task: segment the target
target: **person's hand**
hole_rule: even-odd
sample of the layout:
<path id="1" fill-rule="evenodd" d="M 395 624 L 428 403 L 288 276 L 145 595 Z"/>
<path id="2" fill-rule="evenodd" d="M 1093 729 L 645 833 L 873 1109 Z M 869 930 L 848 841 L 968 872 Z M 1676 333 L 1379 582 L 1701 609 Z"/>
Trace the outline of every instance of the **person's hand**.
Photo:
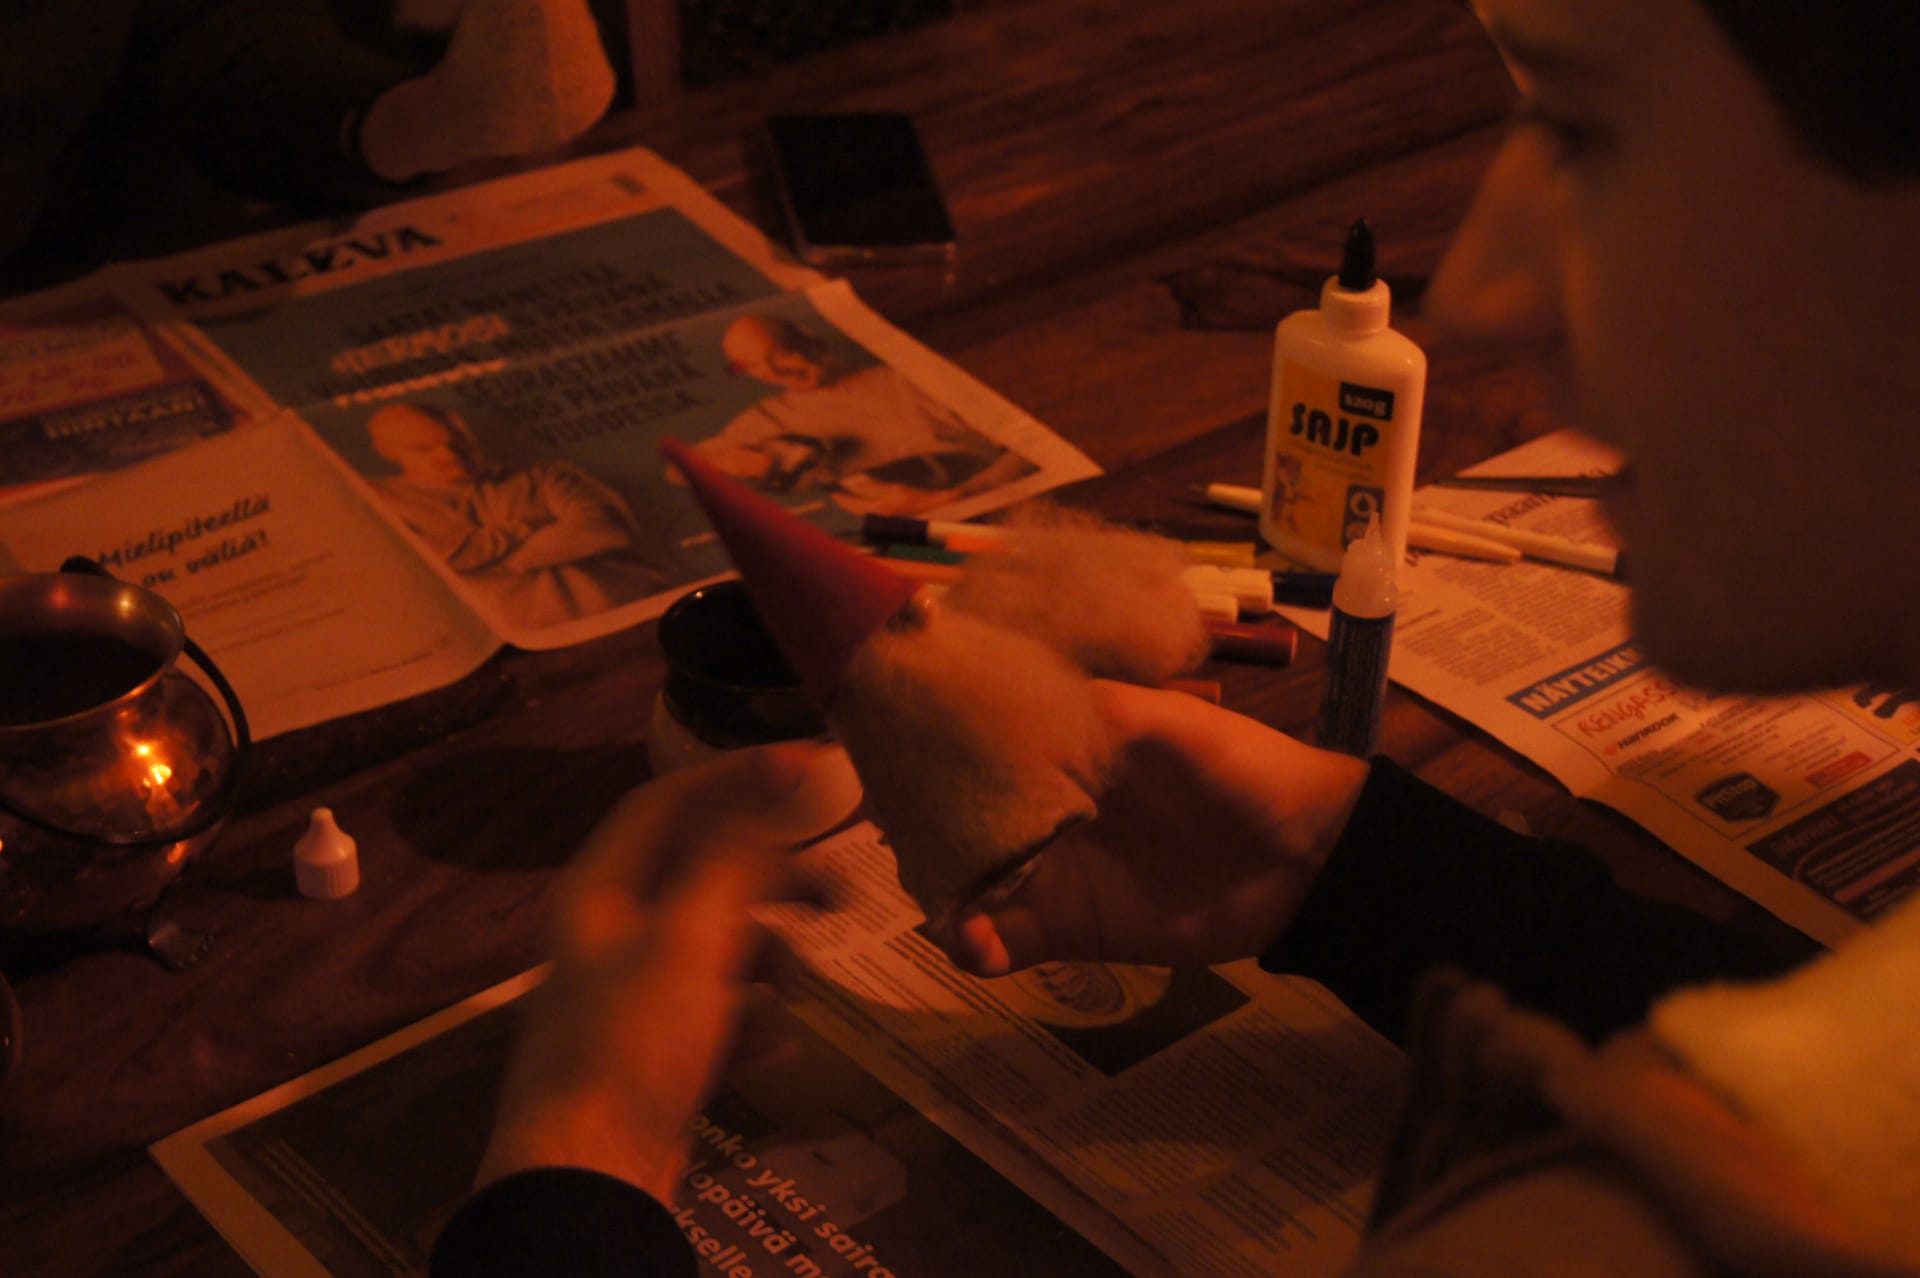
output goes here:
<path id="1" fill-rule="evenodd" d="M 535 992 L 505 1079 L 496 1124 L 476 1178 L 476 1189 L 513 1172 L 541 1166 L 580 1166 L 626 1179 L 666 1202 L 685 1165 L 689 1124 L 728 1052 L 762 933 L 748 917 L 749 906 L 774 898 L 786 881 L 787 857 L 796 843 L 817 833 L 818 813 L 809 810 L 805 790 L 832 754 L 818 745 L 786 744 L 736 752 L 701 766 L 655 779 L 626 796 L 589 836 L 558 891 L 556 953 L 548 984 Z"/>
<path id="2" fill-rule="evenodd" d="M 995 976 L 1045 961 L 1084 959 L 1180 966 L 1215 963 L 1258 954 L 1282 933 L 1345 824 L 1367 774 L 1366 762 L 1307 746 L 1258 722 L 1185 694 L 1096 680 L 1095 696 L 1121 747 L 1118 766 L 1094 820 L 1069 832 L 1042 853 L 1023 882 L 1008 895 L 958 919 L 942 942 L 960 965 L 981 976 Z"/>

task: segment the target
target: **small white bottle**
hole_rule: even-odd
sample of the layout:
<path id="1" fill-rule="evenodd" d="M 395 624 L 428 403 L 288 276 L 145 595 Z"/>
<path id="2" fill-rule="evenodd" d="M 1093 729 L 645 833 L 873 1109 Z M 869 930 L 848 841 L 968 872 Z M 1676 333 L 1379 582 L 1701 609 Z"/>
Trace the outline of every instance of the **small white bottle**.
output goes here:
<path id="1" fill-rule="evenodd" d="M 330 808 L 320 807 L 312 810 L 308 829 L 295 844 L 294 855 L 296 885 L 303 896 L 318 900 L 337 899 L 355 892 L 360 881 L 356 841 L 339 828 Z"/>
<path id="2" fill-rule="evenodd" d="M 1373 753 L 1387 690 L 1389 657 L 1398 600 L 1396 565 L 1399 557 L 1392 553 L 1376 515 L 1369 520 L 1365 534 L 1347 547 L 1333 592 L 1328 636 L 1327 677 L 1318 744 L 1327 749 L 1364 758 Z"/>
<path id="3" fill-rule="evenodd" d="M 1390 328 L 1391 293 L 1375 273 L 1373 236 L 1363 219 L 1350 228 L 1339 273 L 1324 284 L 1319 309 L 1297 311 L 1277 327 L 1259 524 L 1262 537 L 1288 558 L 1315 570 L 1338 571 L 1344 548 L 1362 536 L 1371 517 L 1378 514 L 1396 558 L 1405 552 L 1428 361 L 1416 343 Z"/>

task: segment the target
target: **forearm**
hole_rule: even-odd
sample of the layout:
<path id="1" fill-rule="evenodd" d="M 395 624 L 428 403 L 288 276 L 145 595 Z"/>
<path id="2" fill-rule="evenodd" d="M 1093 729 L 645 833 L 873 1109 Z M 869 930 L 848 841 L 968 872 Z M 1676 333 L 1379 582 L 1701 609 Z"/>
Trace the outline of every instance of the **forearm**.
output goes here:
<path id="1" fill-rule="evenodd" d="M 562 1272 L 572 1278 L 693 1278 L 697 1262 L 669 1209 L 637 1187 L 610 1176 L 577 1168 L 538 1168 L 494 1182 L 468 1200 L 436 1239 L 430 1263 L 431 1278 L 542 1278 Z"/>
<path id="2" fill-rule="evenodd" d="M 1398 1041 L 1404 1030 L 1411 991 L 1420 974 L 1433 966 L 1450 965 L 1501 986 L 1516 1001 L 1550 1014 L 1594 1038 L 1635 1022 L 1656 996 L 1678 985 L 1716 978 L 1748 978 L 1778 973 L 1814 954 L 1817 946 L 1771 946 L 1677 907 L 1626 892 L 1613 883 L 1605 864 L 1584 849 L 1520 836 L 1424 785 L 1390 763 L 1377 760 L 1350 822 L 1290 926 L 1261 960 L 1267 968 L 1318 978 L 1383 1034 Z"/>

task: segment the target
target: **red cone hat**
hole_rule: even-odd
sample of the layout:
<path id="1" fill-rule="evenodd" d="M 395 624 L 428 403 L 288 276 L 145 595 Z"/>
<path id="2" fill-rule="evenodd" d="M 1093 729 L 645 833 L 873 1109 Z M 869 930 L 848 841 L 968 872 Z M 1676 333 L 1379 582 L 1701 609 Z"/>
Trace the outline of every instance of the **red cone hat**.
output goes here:
<path id="1" fill-rule="evenodd" d="M 914 593 L 916 584 L 790 513 L 727 474 L 678 439 L 663 439 L 661 449 L 682 473 L 734 563 L 759 614 L 777 645 L 824 708 L 856 648 L 900 611 Z"/>

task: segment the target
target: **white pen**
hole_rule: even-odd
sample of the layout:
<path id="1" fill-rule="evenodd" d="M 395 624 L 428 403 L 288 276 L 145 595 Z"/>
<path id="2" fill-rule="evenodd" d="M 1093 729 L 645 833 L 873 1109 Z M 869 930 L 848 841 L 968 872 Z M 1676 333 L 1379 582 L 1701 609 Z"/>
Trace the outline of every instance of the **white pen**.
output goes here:
<path id="1" fill-rule="evenodd" d="M 1408 526 L 1408 545 L 1413 548 L 1491 562 L 1510 563 L 1522 557 L 1521 551 L 1508 544 L 1423 522 L 1417 515 Z M 1261 488 L 1223 483 L 1209 483 L 1199 490 L 1210 503 L 1223 508 L 1249 513 L 1259 513 L 1262 502 Z"/>
<path id="2" fill-rule="evenodd" d="M 1558 536 L 1513 528 L 1493 521 L 1474 519 L 1439 510 L 1423 509 L 1415 514 L 1418 521 L 1514 547 L 1527 557 L 1611 576 L 1619 575 L 1619 551 L 1596 544 L 1575 542 Z"/>
<path id="3" fill-rule="evenodd" d="M 1201 490 L 1208 501 L 1217 506 L 1246 513 L 1259 514 L 1262 504 L 1262 492 L 1261 488 L 1221 483 L 1209 483 Z"/>
<path id="4" fill-rule="evenodd" d="M 1411 548 L 1496 563 L 1512 563 L 1522 558 L 1522 550 L 1505 542 L 1414 519 L 1409 521 L 1407 543 Z"/>

